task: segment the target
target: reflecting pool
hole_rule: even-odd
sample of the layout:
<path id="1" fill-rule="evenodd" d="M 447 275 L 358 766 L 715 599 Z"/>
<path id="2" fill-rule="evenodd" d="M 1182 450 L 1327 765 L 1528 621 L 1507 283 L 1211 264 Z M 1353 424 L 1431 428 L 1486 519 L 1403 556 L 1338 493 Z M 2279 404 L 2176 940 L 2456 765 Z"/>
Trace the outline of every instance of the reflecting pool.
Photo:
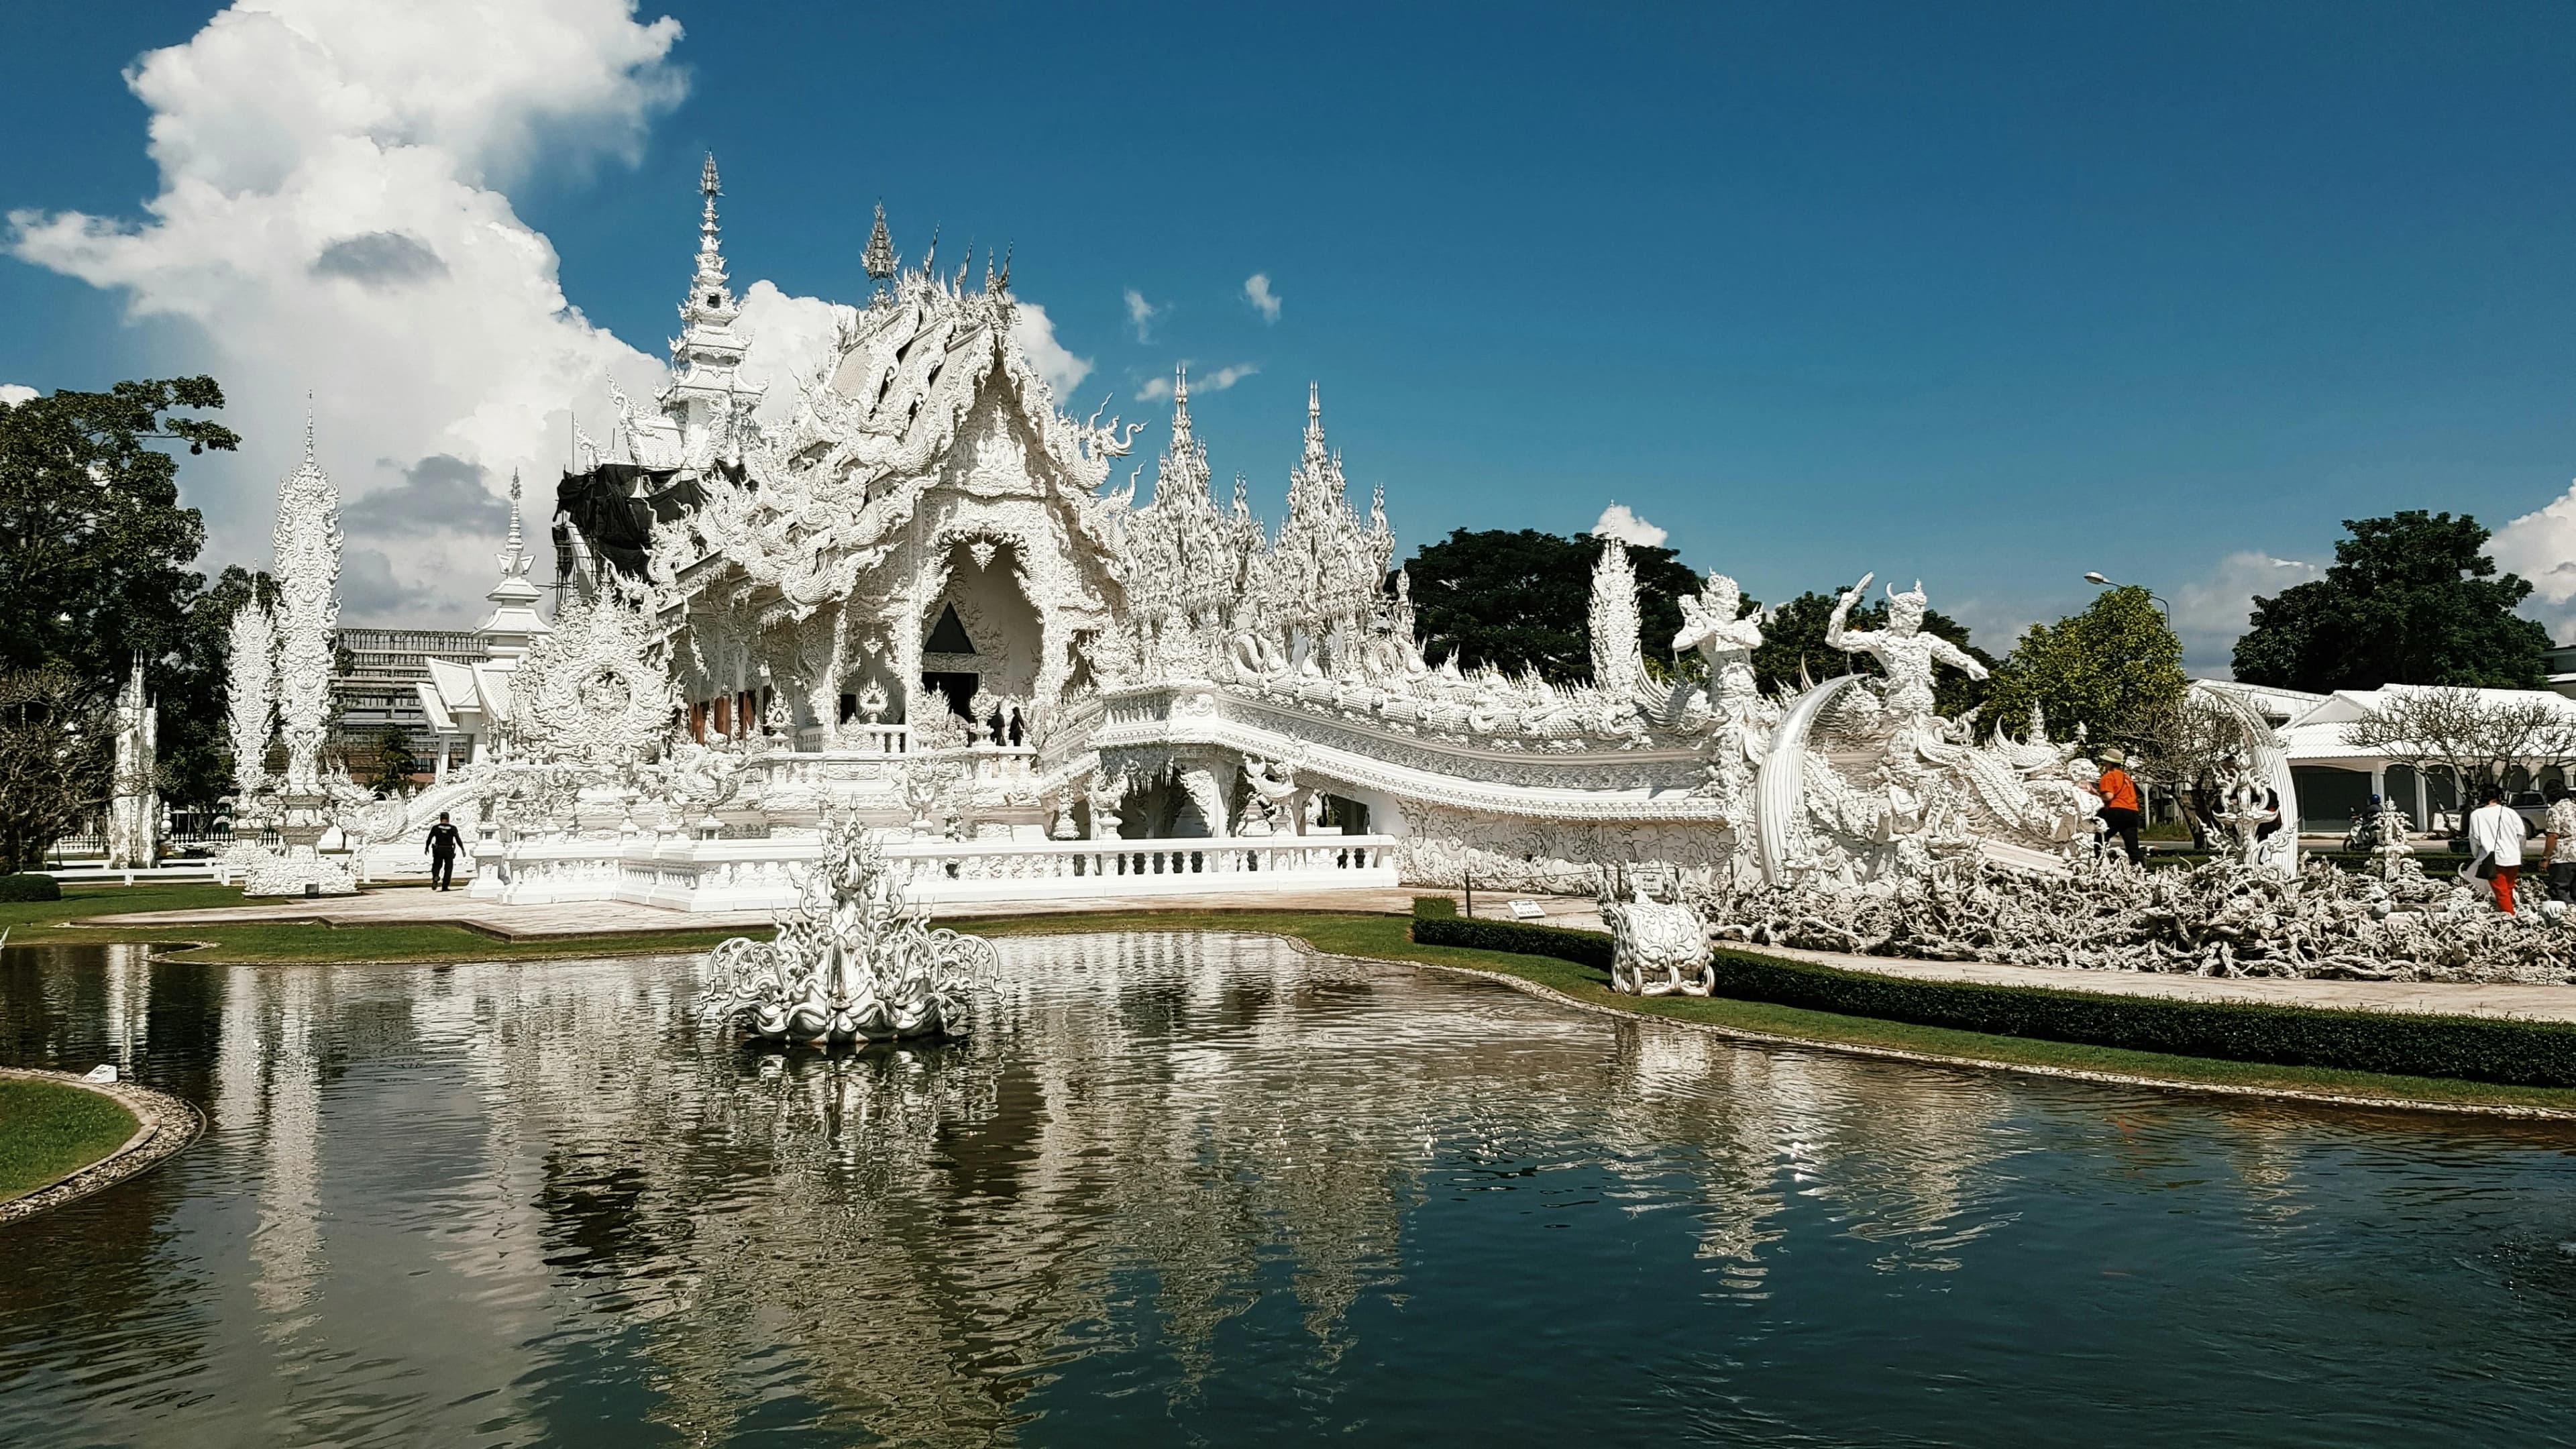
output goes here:
<path id="1" fill-rule="evenodd" d="M 1839 1058 L 1563 1011 L 1480 981 L 1302 954 L 1270 938 L 1164 933 L 1003 941 L 1004 991 L 969 1044 L 838 1056 L 763 1054 L 698 1023 L 688 959 L 407 967 L 218 968 L 111 947 L 0 952 L 0 1062 L 83 1067 L 104 1059 L 205 1107 L 208 1136 L 135 1182 L 0 1232 L 0 1443 L 17 1445 L 856 1443 L 1219 1444 L 1341 1436 L 1365 1444 L 1703 1440 L 1766 1444 L 2383 1444 L 2576 1441 L 2576 1132 L 2454 1119 L 2284 1107 Z"/>

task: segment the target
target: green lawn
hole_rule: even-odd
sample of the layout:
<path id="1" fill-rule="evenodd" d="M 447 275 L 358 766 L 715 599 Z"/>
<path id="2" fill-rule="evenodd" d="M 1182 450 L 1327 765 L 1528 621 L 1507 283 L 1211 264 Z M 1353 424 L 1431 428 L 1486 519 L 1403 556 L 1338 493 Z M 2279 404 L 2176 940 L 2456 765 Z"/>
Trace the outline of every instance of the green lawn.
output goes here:
<path id="1" fill-rule="evenodd" d="M 100 1159 L 131 1138 L 139 1122 L 126 1108 L 99 1093 L 55 1081 L 0 1077 L 0 1202 L 18 1197 Z"/>
<path id="2" fill-rule="evenodd" d="M 2409 1102 L 2528 1107 L 2576 1112 L 2576 1089 L 2510 1087 L 2454 1080 L 2236 1062 L 1992 1035 L 1720 998 L 1638 998 L 1610 992 L 1605 973 L 1555 958 L 1415 944 L 1404 916 L 1248 912 L 1137 913 L 944 922 L 990 936 L 1101 930 L 1231 930 L 1270 932 L 1295 937 L 1331 953 L 1461 967 L 1516 976 L 1590 1005 L 1825 1045 L 1888 1049 L 1981 1062 L 2119 1074 L 2164 1083 L 2248 1088 L 2291 1095 L 2329 1095 Z"/>
<path id="3" fill-rule="evenodd" d="M 767 936 L 766 928 L 706 928 L 642 934 L 593 935 L 508 943 L 461 926 L 424 924 L 334 926 L 276 922 L 148 928 L 69 925 L 88 916 L 242 905 L 239 887 L 203 883 L 158 883 L 131 887 L 107 885 L 67 886 L 62 901 L 0 904 L 0 925 L 11 929 L 10 941 L 23 944 L 59 941 L 159 943 L 189 959 L 221 963 L 394 962 L 513 959 L 701 951 L 732 935 Z"/>

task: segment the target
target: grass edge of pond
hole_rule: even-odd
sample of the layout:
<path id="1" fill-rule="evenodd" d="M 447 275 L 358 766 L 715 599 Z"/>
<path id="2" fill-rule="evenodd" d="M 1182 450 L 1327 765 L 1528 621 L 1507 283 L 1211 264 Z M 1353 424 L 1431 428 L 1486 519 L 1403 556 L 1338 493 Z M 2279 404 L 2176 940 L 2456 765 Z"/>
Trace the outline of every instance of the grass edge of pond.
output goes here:
<path id="1" fill-rule="evenodd" d="M 1743 1037 L 1964 1066 L 2068 1075 L 2161 1087 L 2298 1098 L 2346 1104 L 2576 1118 L 2576 1089 L 2511 1087 L 2459 1080 L 2229 1061 L 1980 1033 L 1725 998 L 1631 997 L 1610 992 L 1606 973 L 1555 958 L 1414 943 L 1408 916 L 1246 911 L 1190 911 L 943 920 L 942 924 L 991 936 L 1063 934 L 1112 930 L 1257 932 L 1288 936 L 1328 953 L 1509 976 L 1580 1006 L 1617 1014 L 1702 1026 Z"/>
<path id="2" fill-rule="evenodd" d="M 106 1094 L 67 1082 L 31 1077 L 0 1076 L 0 1205 L 17 1200 L 83 1170 L 114 1153 L 142 1129 L 136 1113 Z"/>
<path id="3" fill-rule="evenodd" d="M 992 936 L 1095 932 L 1212 930 L 1277 934 L 1334 954 L 1500 974 L 1555 992 L 1577 1006 L 1698 1025 L 1745 1037 L 1979 1067 L 2091 1076 L 2148 1085 L 2402 1107 L 2576 1117 L 2576 1089 L 2519 1088 L 2464 1081 L 2208 1059 L 1995 1035 L 1723 998 L 1634 998 L 1610 993 L 1603 973 L 1558 959 L 1479 949 L 1415 944 L 1409 937 L 1410 916 L 1369 912 L 1190 909 L 1121 911 L 1002 917 L 942 916 L 938 924 Z M 194 883 L 159 883 L 137 887 L 73 886 L 59 902 L 0 903 L 0 926 L 49 928 L 11 939 L 22 942 L 133 942 L 160 945 L 176 959 L 213 964 L 434 963 L 662 954 L 705 950 L 728 936 L 765 934 L 759 927 L 506 941 L 453 924 L 329 925 L 274 923 L 153 929 L 78 927 L 82 916 L 239 902 L 237 888 Z"/>

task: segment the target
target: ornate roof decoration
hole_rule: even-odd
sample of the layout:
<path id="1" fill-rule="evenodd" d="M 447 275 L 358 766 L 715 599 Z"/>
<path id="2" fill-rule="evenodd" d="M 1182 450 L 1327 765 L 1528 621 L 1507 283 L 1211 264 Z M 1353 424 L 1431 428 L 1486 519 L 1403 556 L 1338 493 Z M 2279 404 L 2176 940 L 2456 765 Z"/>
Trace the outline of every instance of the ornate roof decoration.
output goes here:
<path id="1" fill-rule="evenodd" d="M 1633 695 L 1645 679 L 1636 582 L 1624 541 L 1605 537 L 1592 580 L 1589 615 L 1592 681 L 1596 688 L 1618 695 Z"/>
<path id="2" fill-rule="evenodd" d="M 1125 502 L 1098 496 L 1113 459 L 1126 456 L 1141 425 L 1076 421 L 1057 410 L 1053 394 L 1011 337 L 1014 307 L 998 270 L 980 291 L 937 271 L 935 236 L 920 268 L 899 270 L 866 308 L 845 317 L 831 356 L 816 376 L 800 381 L 805 401 L 779 437 L 747 437 L 742 478 L 710 478 L 696 513 L 655 528 L 653 553 L 667 580 L 702 589 L 723 577 L 779 591 L 784 615 L 797 618 L 846 595 L 902 541 L 923 493 L 943 483 L 1036 487 L 1105 567 L 1114 567 Z"/>
<path id="3" fill-rule="evenodd" d="M 665 651 L 656 628 L 654 600 L 610 589 L 590 598 L 569 598 L 558 613 L 552 632 L 533 640 L 510 678 L 510 736 L 521 753 L 536 762 L 575 764 L 617 771 L 654 757 L 679 705 L 678 690 L 664 662 Z"/>
<path id="4" fill-rule="evenodd" d="M 898 269 L 899 261 L 893 249 L 881 199 L 876 205 L 873 227 L 862 259 L 868 277 L 881 284 L 892 278 Z"/>
<path id="5" fill-rule="evenodd" d="M 1328 449 L 1321 415 L 1319 386 L 1311 383 L 1304 452 L 1291 476 L 1288 508 L 1269 560 L 1269 595 L 1284 611 L 1278 623 L 1324 639 L 1343 632 L 1365 632 L 1396 547 L 1379 496 L 1374 500 L 1371 520 L 1364 524 L 1350 505 L 1339 456 Z"/>
<path id="6" fill-rule="evenodd" d="M 683 327 L 670 344 L 673 377 L 657 398 L 665 419 L 643 419 L 621 393 L 612 390 L 631 457 L 647 466 L 707 469 L 721 463 L 738 465 L 764 388 L 744 384 L 736 374 L 749 342 L 733 328 L 740 314 L 723 257 L 716 201 L 721 190 L 714 156 L 707 155 L 699 184 L 703 199 L 699 246 L 689 291 L 678 309 Z"/>
<path id="7" fill-rule="evenodd" d="M 1205 446 L 1193 436 L 1186 367 L 1176 370 L 1171 442 L 1159 460 L 1153 501 L 1130 520 L 1126 531 L 1129 617 L 1166 632 L 1176 624 L 1199 632 L 1198 649 L 1223 646 L 1222 630 L 1246 592 L 1246 572 L 1265 541 L 1259 524 L 1250 518 L 1239 478 L 1232 517 L 1219 511 L 1211 494 Z"/>
<path id="8" fill-rule="evenodd" d="M 525 547 L 521 508 L 522 483 L 515 470 L 510 485 L 510 514 L 505 548 L 494 557 L 502 576 L 486 596 L 495 607 L 478 628 L 487 656 L 512 657 L 525 653 L 531 639 L 549 632 L 552 626 L 535 609 L 544 592 L 528 578 L 533 559 Z"/>

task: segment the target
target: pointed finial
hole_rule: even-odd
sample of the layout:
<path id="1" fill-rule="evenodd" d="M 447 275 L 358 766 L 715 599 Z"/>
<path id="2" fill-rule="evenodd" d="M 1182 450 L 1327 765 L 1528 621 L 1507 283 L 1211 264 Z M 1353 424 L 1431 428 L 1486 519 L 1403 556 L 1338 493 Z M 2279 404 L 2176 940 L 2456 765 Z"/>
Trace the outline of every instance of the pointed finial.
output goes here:
<path id="1" fill-rule="evenodd" d="M 720 183 L 716 161 L 711 151 L 705 155 L 700 184 L 701 193 L 711 200 L 720 193 Z"/>
<path id="2" fill-rule="evenodd" d="M 1015 245 L 1006 243 L 1006 250 L 999 269 L 998 282 L 987 289 L 1008 292 L 1011 260 L 1015 250 Z"/>
<path id="3" fill-rule="evenodd" d="M 874 224 L 863 258 L 863 264 L 868 275 L 874 280 L 881 283 L 894 275 L 898 267 L 898 260 L 893 250 L 881 200 L 876 204 Z"/>
<path id="4" fill-rule="evenodd" d="M 923 272 L 925 276 L 936 275 L 936 257 L 940 232 L 940 225 L 934 222 L 934 230 L 923 259 Z"/>
<path id="5" fill-rule="evenodd" d="M 1188 398 L 1187 366 L 1185 362 L 1176 365 L 1174 392 L 1176 413 L 1186 409 Z"/>
<path id="6" fill-rule="evenodd" d="M 309 463 L 314 462 L 316 457 L 314 395 L 308 390 L 307 401 L 307 412 L 304 431 L 304 460 Z"/>

